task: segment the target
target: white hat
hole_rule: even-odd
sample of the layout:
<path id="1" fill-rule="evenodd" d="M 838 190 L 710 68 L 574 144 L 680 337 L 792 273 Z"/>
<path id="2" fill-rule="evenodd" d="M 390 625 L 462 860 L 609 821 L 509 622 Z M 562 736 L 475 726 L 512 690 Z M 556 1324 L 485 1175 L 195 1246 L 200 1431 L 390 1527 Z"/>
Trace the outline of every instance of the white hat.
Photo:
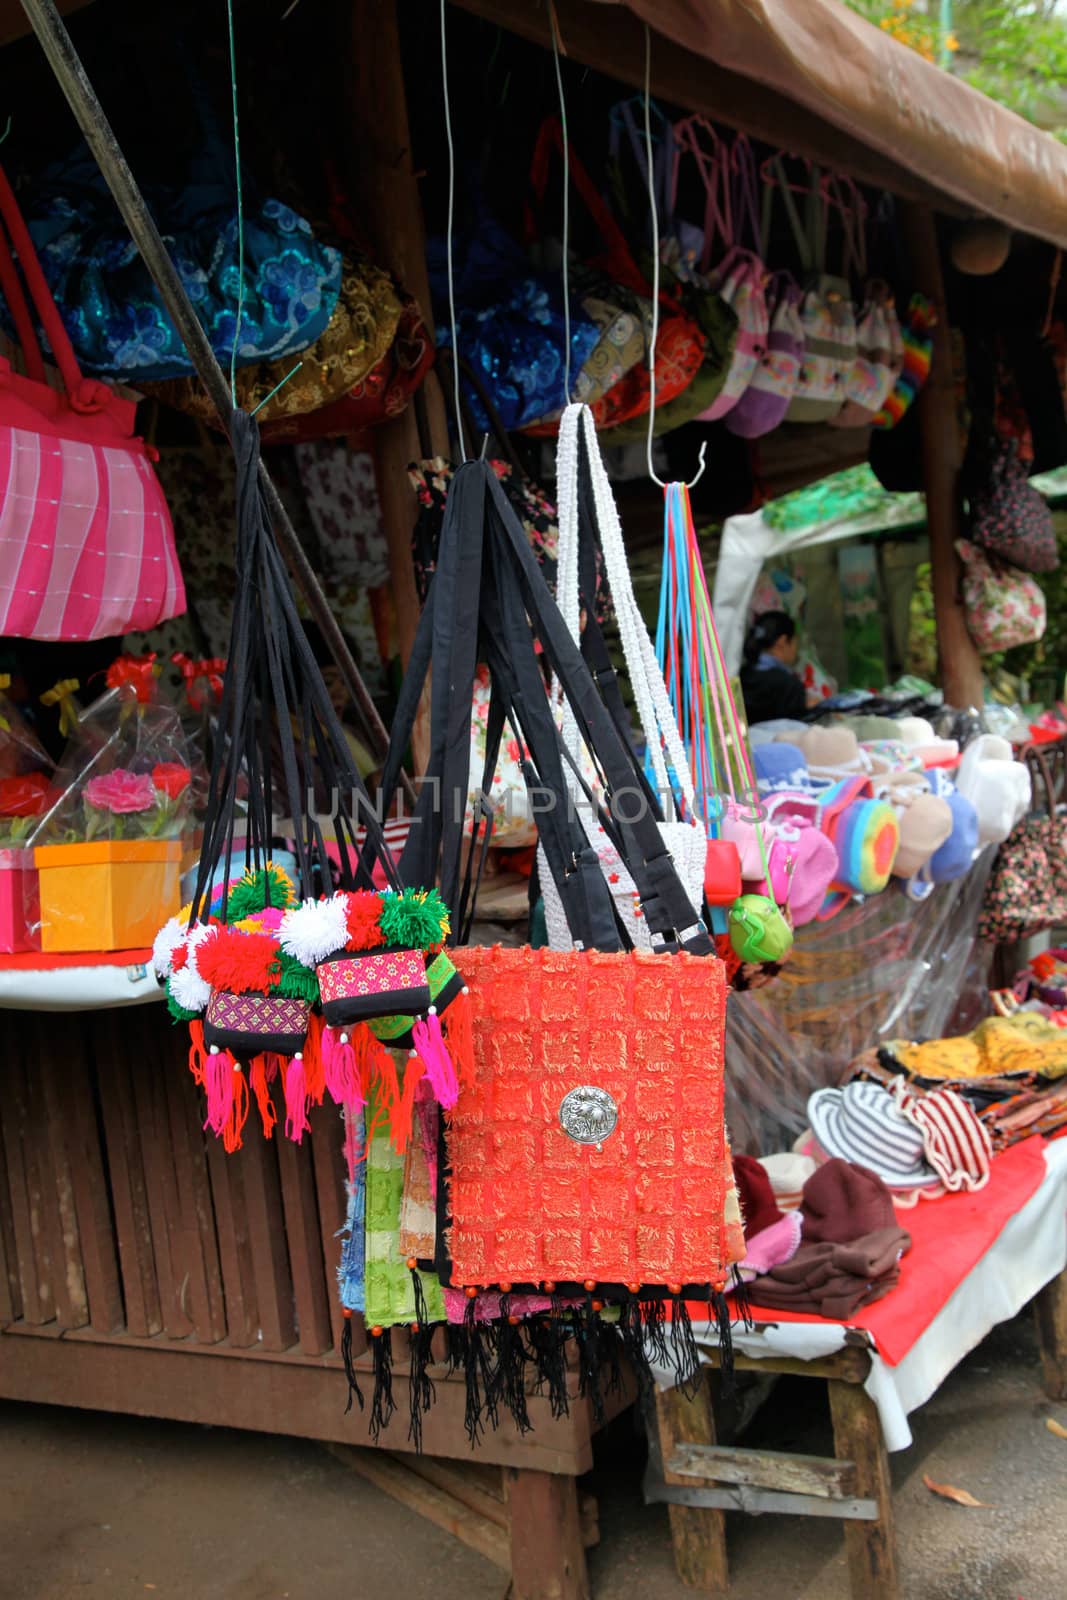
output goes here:
<path id="1" fill-rule="evenodd" d="M 923 1132 L 904 1117 L 891 1094 L 879 1084 L 854 1080 L 841 1089 L 829 1088 L 816 1091 L 808 1100 L 808 1117 L 818 1143 L 827 1154 L 873 1170 L 890 1188 L 912 1189 L 938 1182 L 937 1175 L 926 1163 Z"/>
<path id="2" fill-rule="evenodd" d="M 1015 760 L 1012 744 L 997 735 L 983 734 L 974 739 L 964 751 L 956 777 L 957 790 L 971 801 L 978 814 L 978 846 L 1002 843 L 1029 809 L 1031 801 L 1031 780 L 1027 764 Z"/>

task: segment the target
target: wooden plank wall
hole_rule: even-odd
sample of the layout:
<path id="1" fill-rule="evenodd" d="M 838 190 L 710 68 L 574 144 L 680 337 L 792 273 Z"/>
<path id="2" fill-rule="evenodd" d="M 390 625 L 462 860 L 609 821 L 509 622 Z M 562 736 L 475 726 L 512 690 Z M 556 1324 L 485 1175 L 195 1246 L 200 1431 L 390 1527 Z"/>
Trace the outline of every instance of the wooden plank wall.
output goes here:
<path id="1" fill-rule="evenodd" d="M 337 1363 L 342 1320 L 334 1287 L 345 1204 L 341 1124 L 334 1108 L 321 1107 L 312 1116 L 313 1133 L 298 1147 L 278 1136 L 266 1142 L 253 1109 L 242 1150 L 228 1157 L 215 1137 L 202 1131 L 202 1097 L 187 1069 L 187 1037 L 156 1005 L 72 1016 L 9 1012 L 0 1015 L 0 1321 L 57 1332 L 89 1327 L 98 1335 L 169 1340 L 304 1356 L 317 1365 Z M 356 1354 L 366 1346 L 355 1318 Z"/>

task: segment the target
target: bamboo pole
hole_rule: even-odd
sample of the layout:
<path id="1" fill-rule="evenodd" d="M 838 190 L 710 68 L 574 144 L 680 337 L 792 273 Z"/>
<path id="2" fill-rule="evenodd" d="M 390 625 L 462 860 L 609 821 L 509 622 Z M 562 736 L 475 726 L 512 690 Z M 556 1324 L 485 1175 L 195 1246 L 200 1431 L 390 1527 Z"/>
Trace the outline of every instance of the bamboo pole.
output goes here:
<path id="1" fill-rule="evenodd" d="M 132 238 L 189 353 L 191 361 L 228 431 L 232 408 L 229 387 L 81 61 L 53 0 L 20 0 L 25 13 L 96 160 Z M 297 584 L 339 670 L 378 758 L 385 757 L 389 736 L 265 465 L 260 463 L 260 481 L 279 542 Z M 410 797 L 415 798 L 406 774 L 402 780 Z"/>
<path id="2" fill-rule="evenodd" d="M 917 400 L 940 679 L 946 702 L 958 708 L 980 707 L 983 699 L 983 676 L 980 658 L 968 631 L 960 595 L 961 566 L 954 545 L 962 532 L 960 482 L 961 453 L 950 332 L 935 217 L 929 206 L 899 202 L 900 225 L 909 252 L 916 286 L 933 301 L 936 313 L 931 370 L 926 384 Z"/>

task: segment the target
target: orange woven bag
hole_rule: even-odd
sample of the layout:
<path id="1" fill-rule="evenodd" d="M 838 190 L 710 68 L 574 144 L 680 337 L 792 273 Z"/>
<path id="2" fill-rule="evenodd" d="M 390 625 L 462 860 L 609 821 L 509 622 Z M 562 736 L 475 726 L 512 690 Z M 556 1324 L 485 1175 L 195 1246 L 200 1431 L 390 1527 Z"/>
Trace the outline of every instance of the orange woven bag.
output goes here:
<path id="1" fill-rule="evenodd" d="M 634 951 L 620 953 L 469 947 L 450 952 L 472 995 L 473 1067 L 447 1126 L 452 1285 L 481 1288 L 532 1285 L 563 1293 L 568 1286 L 639 1293 L 722 1290 L 730 1266 L 745 1254 L 723 1114 L 724 1081 L 723 1040 L 727 987 L 723 965 L 716 958 Z"/>

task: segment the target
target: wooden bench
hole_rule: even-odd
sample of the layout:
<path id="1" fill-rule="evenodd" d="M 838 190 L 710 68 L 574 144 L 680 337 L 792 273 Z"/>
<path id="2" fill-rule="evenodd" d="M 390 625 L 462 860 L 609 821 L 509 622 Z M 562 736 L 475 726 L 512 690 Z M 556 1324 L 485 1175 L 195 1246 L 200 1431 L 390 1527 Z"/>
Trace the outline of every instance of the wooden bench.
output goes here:
<path id="1" fill-rule="evenodd" d="M 188 1071 L 186 1030 L 173 1027 L 159 1004 L 123 1010 L 62 1014 L 4 1011 L 0 1016 L 0 1397 L 304 1436 L 338 1448 L 363 1473 L 512 1572 L 515 1600 L 587 1600 L 586 1545 L 595 1535 L 595 1507 L 580 1499 L 577 1478 L 592 1467 L 593 1420 L 588 1402 L 574 1398 L 569 1417 L 552 1418 L 547 1398 L 529 1397 L 533 1432 L 521 1437 L 507 1418 L 472 1451 L 463 1426 L 465 1384 L 436 1372 L 437 1401 L 424 1420 L 424 1458 L 415 1459 L 402 1404 L 373 1449 L 366 1412 L 344 1413 L 346 1393 L 339 1347 L 343 1323 L 334 1284 L 346 1203 L 339 1113 L 325 1106 L 312 1112 L 312 1134 L 298 1147 L 280 1136 L 265 1142 L 252 1114 L 243 1149 L 231 1156 L 202 1127 L 202 1099 Z M 363 1330 L 354 1318 L 358 1367 L 368 1368 Z M 399 1389 L 406 1395 L 406 1357 L 397 1350 Z M 608 1418 L 630 1402 L 625 1392 L 612 1398 Z"/>
<path id="2" fill-rule="evenodd" d="M 891 1478 L 878 1410 L 863 1386 L 872 1362 L 865 1336 L 857 1333 L 845 1348 L 829 1356 L 808 1361 L 775 1356 L 757 1358 L 734 1354 L 737 1369 L 810 1378 L 827 1383 L 834 1438 L 834 1456 L 815 1457 L 718 1445 L 707 1378 L 691 1396 L 677 1389 L 657 1391 L 648 1407 L 649 1467 L 645 1484 L 645 1500 L 667 1502 L 675 1562 L 681 1581 L 710 1593 L 727 1594 L 730 1587 L 726 1540 L 726 1511 L 834 1517 L 843 1520 L 852 1600 L 901 1600 L 896 1561 Z M 1054 1278 L 1033 1300 L 1041 1348 L 1044 1386 L 1051 1399 L 1067 1399 L 1067 1274 Z M 709 1365 L 717 1365 L 717 1352 L 709 1353 Z"/>

